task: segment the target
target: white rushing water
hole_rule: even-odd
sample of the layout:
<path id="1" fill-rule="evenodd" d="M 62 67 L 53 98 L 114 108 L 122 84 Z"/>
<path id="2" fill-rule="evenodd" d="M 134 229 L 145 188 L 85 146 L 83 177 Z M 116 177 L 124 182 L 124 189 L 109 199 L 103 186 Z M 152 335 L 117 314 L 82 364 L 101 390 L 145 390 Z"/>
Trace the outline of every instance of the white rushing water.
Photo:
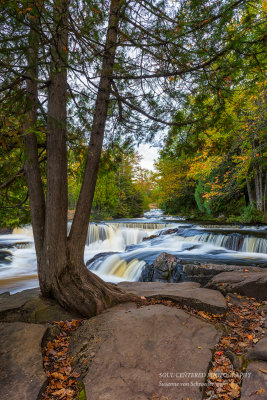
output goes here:
<path id="1" fill-rule="evenodd" d="M 124 280 L 134 281 L 139 279 L 143 267 L 147 262 L 152 263 L 156 256 L 164 251 L 174 254 L 182 259 L 196 261 L 252 265 L 258 264 L 263 266 L 267 264 L 267 240 L 264 236 L 264 227 L 260 229 L 248 227 L 236 229 L 211 226 L 207 227 L 183 223 L 181 218 L 174 217 L 169 223 L 159 210 L 148 213 L 144 218 L 136 220 L 129 220 L 109 222 L 97 224 L 92 223 L 89 227 L 84 257 L 86 262 L 94 258 L 88 265 L 91 270 L 105 280 L 113 282 L 118 282 Z M 9 291 L 13 292 L 38 286 L 36 258 L 31 226 L 15 230 L 9 235 L 0 235 L 0 292 Z M 178 231 L 143 241 L 143 239 L 176 227 Z"/>

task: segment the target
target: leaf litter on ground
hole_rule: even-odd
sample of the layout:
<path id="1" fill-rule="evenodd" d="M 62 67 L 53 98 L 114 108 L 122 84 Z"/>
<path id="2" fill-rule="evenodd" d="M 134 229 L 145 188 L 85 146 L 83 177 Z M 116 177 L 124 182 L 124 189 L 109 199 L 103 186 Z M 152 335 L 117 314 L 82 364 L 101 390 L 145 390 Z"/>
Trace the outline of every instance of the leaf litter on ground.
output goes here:
<path id="1" fill-rule="evenodd" d="M 246 363 L 243 362 L 246 352 L 254 346 L 264 335 L 264 311 L 267 307 L 267 301 L 256 301 L 255 299 L 242 296 L 235 294 L 238 301 L 237 305 L 231 303 L 231 298 L 227 295 L 228 310 L 225 316 L 197 310 L 185 305 L 180 305 L 170 300 L 158 299 L 141 297 L 137 307 L 143 307 L 151 305 L 162 304 L 169 307 L 175 307 L 181 309 L 190 314 L 200 318 L 210 323 L 219 323 L 225 325 L 225 333 L 221 338 L 214 351 L 211 366 L 206 378 L 203 400 L 231 400 L 238 399 L 240 396 L 242 381 L 242 376 L 241 372 L 245 373 Z M 79 392 L 78 378 L 80 374 L 72 368 L 70 359 L 68 355 L 69 342 L 71 335 L 81 324 L 82 320 L 66 321 L 54 322 L 61 330 L 60 335 L 55 339 L 47 343 L 42 352 L 44 368 L 49 381 L 41 398 L 43 400 L 68 400 L 77 399 Z M 262 388 L 259 388 L 258 392 L 262 393 Z"/>
<path id="2" fill-rule="evenodd" d="M 41 399 L 44 400 L 67 400 L 76 399 L 79 393 L 78 379 L 80 374 L 72 368 L 70 359 L 68 353 L 69 343 L 71 334 L 81 325 L 82 320 L 73 320 L 71 321 L 66 321 L 54 322 L 61 330 L 60 334 L 52 341 L 49 341 L 42 351 L 44 369 L 48 380 L 47 385 Z"/>

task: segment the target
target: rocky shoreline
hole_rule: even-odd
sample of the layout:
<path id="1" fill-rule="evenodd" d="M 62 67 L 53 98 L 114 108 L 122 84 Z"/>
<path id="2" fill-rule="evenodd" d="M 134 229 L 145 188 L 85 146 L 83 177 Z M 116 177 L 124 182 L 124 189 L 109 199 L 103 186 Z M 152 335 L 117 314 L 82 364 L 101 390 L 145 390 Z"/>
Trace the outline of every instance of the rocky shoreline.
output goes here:
<path id="1" fill-rule="evenodd" d="M 83 387 L 79 399 L 98 400 L 111 399 L 144 400 L 168 398 L 168 400 L 186 399 L 195 400 L 208 399 L 206 385 L 212 385 L 213 381 L 207 379 L 207 373 L 212 363 L 218 362 L 218 358 L 226 360 L 233 372 L 239 368 L 250 373 L 242 381 L 230 379 L 229 399 L 239 398 L 243 400 L 262 400 L 267 392 L 267 339 L 266 335 L 267 323 L 267 270 L 259 268 L 251 268 L 205 264 L 183 264 L 183 271 L 191 277 L 209 279 L 204 288 L 197 282 L 168 283 L 168 279 L 177 279 L 179 262 L 174 256 L 164 253 L 154 262 L 152 278 L 157 282 L 121 282 L 119 287 L 140 297 L 140 304 L 129 303 L 116 306 L 89 320 L 84 320 L 71 336 L 69 346 L 69 356 L 72 360 L 72 368 L 78 371 Z M 0 358 L 1 362 L 0 379 L 0 396 L 2 400 L 40 400 L 47 384 L 47 376 L 44 371 L 41 349 L 57 338 L 61 331 L 59 325 L 52 322 L 76 320 L 79 316 L 66 312 L 53 301 L 41 297 L 39 289 L 32 289 L 11 295 L 5 292 L 0 297 Z M 243 325 L 241 344 L 246 348 L 238 347 L 242 352 L 242 369 L 233 347 L 237 344 L 232 340 L 234 333 L 226 331 L 226 327 L 234 332 L 239 323 L 246 323 L 251 317 L 252 309 L 256 316 L 254 320 L 259 324 L 248 328 Z M 183 373 L 198 372 L 191 385 L 192 379 Z M 176 379 L 171 378 L 167 373 L 176 373 Z M 227 343 L 231 343 L 220 351 L 222 343 Z M 243 308 L 243 314 L 236 313 Z"/>

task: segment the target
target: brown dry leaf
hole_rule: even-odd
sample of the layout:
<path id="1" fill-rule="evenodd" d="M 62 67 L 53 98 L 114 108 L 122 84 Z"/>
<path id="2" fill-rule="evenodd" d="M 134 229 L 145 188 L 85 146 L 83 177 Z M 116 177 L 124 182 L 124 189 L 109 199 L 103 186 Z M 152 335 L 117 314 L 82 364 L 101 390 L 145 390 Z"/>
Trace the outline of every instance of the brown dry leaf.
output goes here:
<path id="1" fill-rule="evenodd" d="M 263 373 L 267 374 L 267 370 L 261 369 L 258 370 L 261 371 Z"/>
<path id="2" fill-rule="evenodd" d="M 240 387 L 240 386 L 233 382 L 232 381 L 229 385 L 231 388 L 231 392 L 228 394 L 231 394 L 234 398 L 239 396 L 241 388 Z"/>
<path id="3" fill-rule="evenodd" d="M 67 379 L 67 376 L 65 376 L 62 374 L 58 372 L 55 372 L 51 373 L 51 375 L 52 376 L 56 379 L 61 380 L 63 380 Z"/>
<path id="4" fill-rule="evenodd" d="M 74 371 L 71 376 L 75 378 L 78 378 L 80 375 L 78 372 Z"/>
<path id="5" fill-rule="evenodd" d="M 230 344 L 231 340 L 231 338 L 229 337 L 223 337 L 221 340 L 221 344 L 224 344 L 222 345 L 228 346 Z"/>
<path id="6" fill-rule="evenodd" d="M 198 314 L 199 315 L 204 318 L 208 319 L 212 319 L 211 318 L 208 314 L 203 311 L 199 311 Z"/>

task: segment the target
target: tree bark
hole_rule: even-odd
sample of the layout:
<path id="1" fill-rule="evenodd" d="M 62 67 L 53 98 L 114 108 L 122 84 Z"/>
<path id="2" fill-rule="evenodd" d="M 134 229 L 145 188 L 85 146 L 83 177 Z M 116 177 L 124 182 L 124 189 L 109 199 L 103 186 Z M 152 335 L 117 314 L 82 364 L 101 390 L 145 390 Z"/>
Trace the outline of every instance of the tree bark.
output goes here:
<path id="1" fill-rule="evenodd" d="M 84 264 L 84 251 L 99 162 L 101 153 L 108 108 L 112 75 L 116 46 L 120 4 L 121 0 L 112 0 L 101 76 L 97 98 L 84 178 L 70 235 L 67 241 L 67 160 L 66 137 L 66 108 L 67 74 L 68 18 L 68 0 L 58 0 L 54 9 L 55 29 L 52 52 L 52 69 L 48 94 L 48 123 L 47 146 L 47 190 L 45 231 L 44 244 L 40 264 L 40 272 L 39 276 L 41 291 L 44 296 L 55 298 L 62 306 L 88 317 L 99 313 L 106 308 L 123 301 L 135 300 L 136 296 L 124 293 L 114 285 L 106 283 L 86 268 Z"/>
<path id="2" fill-rule="evenodd" d="M 44 296 L 55 296 L 56 281 L 66 266 L 67 262 L 67 206 L 68 202 L 67 191 L 67 174 L 66 119 L 67 69 L 68 24 L 68 0 L 56 0 L 54 4 L 53 24 L 51 46 L 51 62 L 50 81 L 48 89 L 48 107 L 47 130 L 47 181 L 46 204 L 46 211 L 44 244 L 41 259 L 41 267 L 39 277 L 40 286 Z"/>
<path id="3" fill-rule="evenodd" d="M 77 205 L 77 210 L 74 217 L 69 237 L 69 248 L 73 258 L 80 262 L 83 251 L 85 245 L 93 199 L 99 164 L 104 136 L 105 125 L 107 117 L 111 88 L 113 71 L 118 35 L 119 16 L 120 8 L 123 2 L 122 0 L 111 0 L 110 15 L 108 28 L 103 58 L 102 70 L 97 97 L 93 122 L 86 163 L 84 177 Z"/>
<path id="4" fill-rule="evenodd" d="M 37 27 L 38 20 L 36 16 L 32 14 L 29 36 L 29 46 L 27 59 L 28 65 L 28 77 L 26 80 L 25 118 L 23 126 L 23 133 L 25 158 L 24 167 L 29 193 L 33 232 L 35 240 L 35 246 L 39 266 L 40 256 L 42 250 L 44 235 L 45 211 L 45 200 L 40 171 L 39 169 L 38 152 L 37 140 L 35 132 L 37 120 L 38 88 L 37 89 L 38 69 L 38 57 L 39 35 Z"/>

